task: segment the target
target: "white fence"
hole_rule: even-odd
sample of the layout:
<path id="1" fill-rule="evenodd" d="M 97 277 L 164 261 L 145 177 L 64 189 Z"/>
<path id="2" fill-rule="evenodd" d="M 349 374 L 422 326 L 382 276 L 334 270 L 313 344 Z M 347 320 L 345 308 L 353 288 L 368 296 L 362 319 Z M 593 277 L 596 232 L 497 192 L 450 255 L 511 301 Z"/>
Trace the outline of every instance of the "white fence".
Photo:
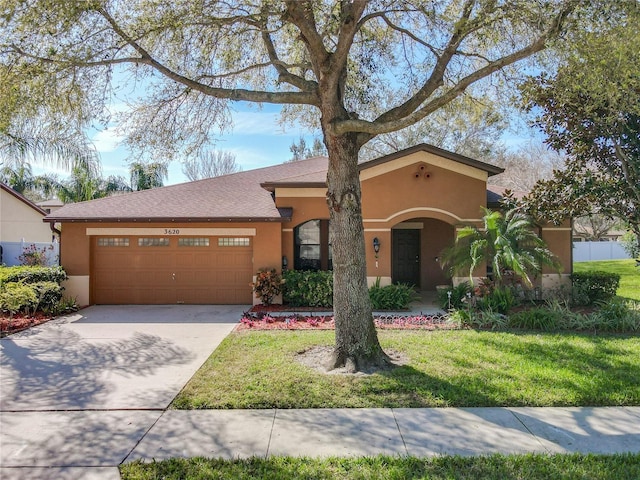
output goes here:
<path id="1" fill-rule="evenodd" d="M 19 257 L 34 245 L 39 252 L 43 252 L 46 256 L 46 265 L 52 266 L 59 265 L 59 248 L 60 244 L 57 242 L 0 242 L 0 264 L 7 266 L 21 265 L 24 263 L 20 261 Z"/>
<path id="2" fill-rule="evenodd" d="M 631 258 L 620 243 L 615 241 L 605 242 L 592 241 L 590 242 L 577 242 L 573 243 L 573 261 L 576 262 L 603 260 L 627 259 Z"/>

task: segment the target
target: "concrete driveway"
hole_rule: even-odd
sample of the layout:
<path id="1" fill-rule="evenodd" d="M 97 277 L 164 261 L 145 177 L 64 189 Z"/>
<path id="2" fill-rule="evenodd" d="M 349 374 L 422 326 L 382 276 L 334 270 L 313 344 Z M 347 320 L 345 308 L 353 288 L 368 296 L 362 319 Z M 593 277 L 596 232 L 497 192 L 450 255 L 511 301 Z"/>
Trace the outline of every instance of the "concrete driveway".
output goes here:
<path id="1" fill-rule="evenodd" d="M 0 477 L 6 478 L 113 478 L 114 469 L 108 469 L 96 476 L 97 470 L 68 469 L 75 466 L 111 466 L 119 464 L 153 425 L 178 392 L 235 325 L 246 307 L 240 306 L 93 306 L 32 329 L 4 338 L 0 342 Z M 39 471 L 23 467 L 65 467 Z"/>

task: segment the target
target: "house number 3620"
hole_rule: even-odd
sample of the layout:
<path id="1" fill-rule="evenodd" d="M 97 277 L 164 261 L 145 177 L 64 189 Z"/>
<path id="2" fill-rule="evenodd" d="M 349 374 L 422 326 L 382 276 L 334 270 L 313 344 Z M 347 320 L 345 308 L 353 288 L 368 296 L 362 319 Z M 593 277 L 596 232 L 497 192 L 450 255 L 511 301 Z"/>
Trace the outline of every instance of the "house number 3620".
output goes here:
<path id="1" fill-rule="evenodd" d="M 180 230 L 178 229 L 164 229 L 164 234 L 169 235 L 178 235 L 180 234 Z"/>

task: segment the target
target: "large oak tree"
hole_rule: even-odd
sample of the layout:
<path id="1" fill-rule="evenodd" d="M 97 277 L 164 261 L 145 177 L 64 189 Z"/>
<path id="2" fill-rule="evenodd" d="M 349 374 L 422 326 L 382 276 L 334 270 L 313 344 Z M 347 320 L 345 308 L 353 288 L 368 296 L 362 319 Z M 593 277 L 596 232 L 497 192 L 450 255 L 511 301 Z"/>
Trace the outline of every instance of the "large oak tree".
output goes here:
<path id="1" fill-rule="evenodd" d="M 213 126 L 225 126 L 229 120 L 229 102 L 240 101 L 284 105 L 288 114 L 313 114 L 320 127 L 329 157 L 327 201 L 333 228 L 334 295 L 336 342 L 331 365 L 360 368 L 367 364 L 382 365 L 388 361 L 378 342 L 367 293 L 365 253 L 357 156 L 362 146 L 377 135 L 397 131 L 417 123 L 461 96 L 491 86 L 497 72 L 506 72 L 511 66 L 538 53 L 557 39 L 586 2 L 579 0 L 374 0 L 309 1 L 297 0 L 132 0 L 127 2 L 112 0 L 4 0 L 0 1 L 0 62 L 18 79 L 25 73 L 38 80 L 16 88 L 29 90 L 29 102 L 37 101 L 59 111 L 71 110 L 80 123 L 101 115 L 115 88 L 130 89 L 134 81 L 145 91 L 126 114 L 127 143 L 134 149 L 159 152 L 165 157 L 189 154 L 209 140 Z"/>

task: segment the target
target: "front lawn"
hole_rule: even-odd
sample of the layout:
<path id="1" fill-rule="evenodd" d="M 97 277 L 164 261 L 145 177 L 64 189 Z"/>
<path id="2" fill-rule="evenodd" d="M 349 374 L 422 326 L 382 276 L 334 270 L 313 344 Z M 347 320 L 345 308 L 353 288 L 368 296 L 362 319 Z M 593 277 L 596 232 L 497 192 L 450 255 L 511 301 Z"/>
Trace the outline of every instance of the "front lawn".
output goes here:
<path id="1" fill-rule="evenodd" d="M 215 408 L 429 407 L 516 406 L 589 406 L 640 405 L 640 336 L 596 336 L 585 334 L 567 334 L 496 332 L 465 330 L 428 332 L 400 330 L 378 332 L 383 349 L 403 352 L 408 358 L 407 365 L 386 372 L 363 376 L 327 375 L 297 363 L 296 354 L 317 345 L 333 345 L 333 331 L 256 331 L 234 332 L 220 345 L 175 399 L 172 407 L 182 409 Z"/>
<path id="2" fill-rule="evenodd" d="M 610 273 L 618 273 L 621 277 L 620 285 L 617 294 L 618 296 L 636 300 L 640 300 L 640 268 L 636 267 L 635 259 L 619 260 L 599 261 L 579 262 L 573 263 L 574 272 L 585 272 L 602 271 Z"/>
<path id="3" fill-rule="evenodd" d="M 123 480 L 182 479 L 196 480 L 201 479 L 260 479 L 264 480 L 303 479 L 349 480 L 460 479 L 478 480 L 489 479 L 557 479 L 628 480 L 640 478 L 640 454 L 612 455 L 527 455 L 497 455 L 473 457 L 445 456 L 426 458 L 380 456 L 360 458 L 332 458 L 326 459 L 279 457 L 226 460 L 197 458 L 177 459 L 148 463 L 137 462 L 121 465 L 120 469 Z"/>

